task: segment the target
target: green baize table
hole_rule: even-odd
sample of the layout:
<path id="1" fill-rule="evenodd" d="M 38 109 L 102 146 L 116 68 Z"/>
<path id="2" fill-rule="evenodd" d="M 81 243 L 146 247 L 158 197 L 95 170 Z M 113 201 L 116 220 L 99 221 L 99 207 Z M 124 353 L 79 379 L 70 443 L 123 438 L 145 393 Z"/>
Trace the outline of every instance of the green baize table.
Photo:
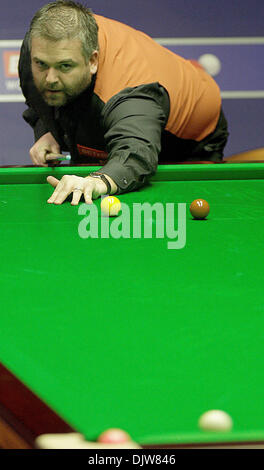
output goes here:
<path id="1" fill-rule="evenodd" d="M 68 200 L 60 206 L 45 203 L 54 189 L 45 180 L 50 173 L 60 179 L 65 173 L 86 176 L 95 167 L 19 168 L 0 168 L 1 278 L 0 408 L 0 446 L 7 448 L 33 448 L 37 435 L 76 430 L 88 440 L 95 440 L 102 431 L 114 427 L 125 429 L 141 447 L 262 446 L 264 442 L 264 374 L 263 369 L 264 337 L 263 243 L 264 237 L 264 164 L 253 164 L 233 164 L 160 166 L 150 184 L 140 191 L 120 195 L 119 199 L 129 214 L 121 227 L 122 213 L 119 218 L 102 219 L 100 215 L 100 199 L 94 201 L 93 216 L 83 201 L 77 206 L 72 206 Z M 221 409 L 230 414 L 235 424 L 229 433 L 204 432 L 198 428 L 198 418 L 209 409 Z M 195 198 L 204 198 L 209 202 L 211 210 L 207 220 L 194 221 L 189 212 L 189 205 Z M 175 207 L 175 231 L 181 222 L 181 238 L 170 248 L 167 234 L 162 235 L 162 227 L 173 216 L 165 208 Z M 164 212 L 146 211 L 140 216 L 134 214 L 133 210 L 143 203 L 164 208 Z M 143 217 L 141 234 L 133 238 L 133 226 L 140 221 L 135 217 Z M 101 224 L 109 224 L 109 237 L 100 231 Z M 90 226 L 85 230 L 85 218 L 90 214 Z M 97 224 L 90 233 L 88 229 L 95 220 Z M 117 238 L 118 230 L 127 235 Z M 182 210 L 177 221 L 178 207 Z"/>

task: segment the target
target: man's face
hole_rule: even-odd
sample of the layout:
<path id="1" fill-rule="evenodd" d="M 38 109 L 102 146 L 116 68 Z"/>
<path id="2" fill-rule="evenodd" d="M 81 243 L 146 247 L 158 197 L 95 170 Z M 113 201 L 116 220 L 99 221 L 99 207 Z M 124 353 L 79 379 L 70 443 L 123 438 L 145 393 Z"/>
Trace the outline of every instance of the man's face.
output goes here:
<path id="1" fill-rule="evenodd" d="M 32 72 L 35 85 L 48 105 L 58 107 L 63 106 L 83 92 L 91 84 L 92 75 L 96 73 L 98 65 L 98 54 L 96 50 L 93 54 L 90 60 L 86 65 L 82 52 L 82 48 L 81 41 L 77 39 L 67 39 L 54 42 L 40 37 L 33 37 L 32 40 L 31 54 Z"/>

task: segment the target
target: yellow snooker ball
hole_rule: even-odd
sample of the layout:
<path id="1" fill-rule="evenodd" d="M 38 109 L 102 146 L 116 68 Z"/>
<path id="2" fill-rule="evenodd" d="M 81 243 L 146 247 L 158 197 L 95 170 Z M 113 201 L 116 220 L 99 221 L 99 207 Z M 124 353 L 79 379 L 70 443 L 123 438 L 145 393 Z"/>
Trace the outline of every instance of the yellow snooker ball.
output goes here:
<path id="1" fill-rule="evenodd" d="M 109 217 L 118 215 L 121 209 L 121 204 L 118 198 L 114 196 L 106 196 L 108 197 L 104 197 L 101 202 L 101 210 L 104 215 Z"/>

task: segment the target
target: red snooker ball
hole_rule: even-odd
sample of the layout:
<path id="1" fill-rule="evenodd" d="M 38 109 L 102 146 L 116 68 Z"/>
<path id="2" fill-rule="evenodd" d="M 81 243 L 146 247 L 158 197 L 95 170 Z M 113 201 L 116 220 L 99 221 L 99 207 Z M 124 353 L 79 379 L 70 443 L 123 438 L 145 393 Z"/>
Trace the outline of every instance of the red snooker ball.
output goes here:
<path id="1" fill-rule="evenodd" d="M 117 428 L 113 428 L 105 431 L 101 433 L 97 440 L 98 442 L 106 444 L 118 444 L 125 443 L 131 441 L 129 434 L 122 430 Z"/>
<path id="2" fill-rule="evenodd" d="M 203 199 L 196 199 L 191 203 L 190 208 L 191 215 L 196 219 L 204 219 L 208 216 L 210 209 L 210 207 L 207 201 Z"/>

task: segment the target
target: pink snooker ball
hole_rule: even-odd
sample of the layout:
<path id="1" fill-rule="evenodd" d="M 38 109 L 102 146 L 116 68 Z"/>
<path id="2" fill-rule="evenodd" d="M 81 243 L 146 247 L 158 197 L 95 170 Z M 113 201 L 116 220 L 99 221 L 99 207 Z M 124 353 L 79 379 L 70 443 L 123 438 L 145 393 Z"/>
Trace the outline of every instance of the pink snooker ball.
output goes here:
<path id="1" fill-rule="evenodd" d="M 132 440 L 131 439 L 129 435 L 129 434 L 122 430 L 117 428 L 111 428 L 101 433 L 97 440 L 98 442 L 106 444 L 116 444 L 125 443 Z"/>

